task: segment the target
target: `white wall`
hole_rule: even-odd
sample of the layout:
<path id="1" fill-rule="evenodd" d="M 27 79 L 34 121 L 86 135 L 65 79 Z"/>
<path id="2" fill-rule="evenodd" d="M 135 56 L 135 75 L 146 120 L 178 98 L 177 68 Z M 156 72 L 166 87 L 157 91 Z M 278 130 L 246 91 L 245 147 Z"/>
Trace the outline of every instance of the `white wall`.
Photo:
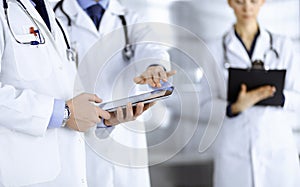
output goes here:
<path id="1" fill-rule="evenodd" d="M 204 40 L 214 39 L 217 37 L 221 37 L 226 30 L 235 22 L 234 14 L 227 4 L 227 0 L 119 0 L 122 2 L 149 19 L 150 21 L 154 21 L 175 24 L 183 27 L 193 32 Z M 296 51 L 300 51 L 300 0 L 266 0 L 265 4 L 262 8 L 259 15 L 259 22 L 266 28 L 275 33 L 288 36 L 294 41 Z M 298 53 L 296 58 L 299 63 L 300 61 L 300 53 Z"/>

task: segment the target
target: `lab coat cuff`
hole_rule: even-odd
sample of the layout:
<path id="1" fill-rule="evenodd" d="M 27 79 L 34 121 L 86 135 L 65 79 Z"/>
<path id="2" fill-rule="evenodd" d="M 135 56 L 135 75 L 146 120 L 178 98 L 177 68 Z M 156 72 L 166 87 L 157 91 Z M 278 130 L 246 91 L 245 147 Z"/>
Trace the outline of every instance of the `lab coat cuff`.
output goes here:
<path id="1" fill-rule="evenodd" d="M 226 116 L 230 118 L 232 118 L 237 116 L 241 113 L 233 114 L 232 111 L 232 103 L 230 103 L 227 105 L 226 112 Z"/>
<path id="2" fill-rule="evenodd" d="M 97 127 L 95 131 L 95 134 L 97 138 L 102 139 L 108 138 L 113 130 L 114 130 L 115 127 L 113 126 L 107 126 L 104 124 L 104 120 L 102 118 L 101 123 L 99 123 L 95 126 Z"/>
<path id="3" fill-rule="evenodd" d="M 281 107 L 284 107 L 285 103 L 285 96 L 286 95 L 282 94 L 282 100 Z"/>
<path id="4" fill-rule="evenodd" d="M 148 88 L 152 91 L 159 90 L 162 88 L 164 88 L 172 86 L 172 84 L 171 83 L 167 81 L 168 82 L 165 82 L 161 80 L 160 81 L 161 87 L 153 87 L 149 85 L 148 84 Z"/>
<path id="5" fill-rule="evenodd" d="M 64 113 L 65 101 L 63 100 L 55 99 L 54 102 L 52 115 L 49 122 L 48 127 L 49 128 L 57 128 L 61 127 L 64 115 Z"/>
<path id="6" fill-rule="evenodd" d="M 113 126 L 106 126 L 104 123 L 104 119 L 102 118 L 100 123 L 97 123 L 96 127 L 99 128 L 110 128 Z"/>
<path id="7" fill-rule="evenodd" d="M 147 67 L 157 66 L 161 66 L 164 70 L 165 71 L 167 71 L 165 67 L 163 65 L 159 64 L 152 64 Z"/>

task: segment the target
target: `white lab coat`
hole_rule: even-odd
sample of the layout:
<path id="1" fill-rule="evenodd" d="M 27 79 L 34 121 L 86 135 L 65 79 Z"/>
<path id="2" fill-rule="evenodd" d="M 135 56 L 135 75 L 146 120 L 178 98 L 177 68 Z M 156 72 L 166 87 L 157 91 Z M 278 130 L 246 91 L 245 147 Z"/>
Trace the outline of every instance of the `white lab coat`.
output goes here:
<path id="1" fill-rule="evenodd" d="M 274 48 L 279 52 L 280 60 L 276 59 L 272 52 L 268 52 L 268 56 L 265 63 L 271 69 L 287 69 L 287 72 L 284 91 L 285 99 L 284 107 L 272 107 L 254 106 L 241 113 L 237 117 L 231 118 L 225 117 L 223 121 L 223 126 L 217 138 L 216 145 L 215 165 L 214 174 L 214 186 L 217 187 L 282 187 L 295 187 L 300 186 L 300 175 L 299 160 L 291 129 L 291 126 L 300 119 L 296 115 L 296 110 L 300 105 L 300 91 L 298 74 L 299 70 L 299 63 L 294 61 L 291 42 L 283 38 L 273 34 Z M 211 115 L 225 115 L 226 105 L 227 91 L 218 89 L 218 84 L 227 84 L 228 70 L 224 68 L 224 57 L 222 45 L 222 39 L 214 42 L 209 43 L 209 47 L 217 63 L 216 72 L 220 73 L 220 79 L 210 85 L 212 90 L 212 97 L 223 110 L 221 113 Z M 233 27 L 226 37 L 225 42 L 228 47 L 228 56 L 231 67 L 246 68 L 252 66 L 246 51 L 234 33 Z M 264 52 L 270 48 L 270 38 L 267 32 L 261 28 L 261 33 L 257 40 L 252 59 L 263 59 Z M 207 106 L 203 105 L 204 110 Z"/>
<path id="2" fill-rule="evenodd" d="M 54 186 L 71 186 L 73 187 L 86 186 L 85 167 L 85 152 L 84 145 L 80 133 L 65 128 L 47 129 L 48 124 L 53 111 L 54 98 L 67 100 L 71 98 L 76 70 L 74 62 L 67 61 L 66 52 L 66 47 L 62 33 L 55 21 L 51 6 L 46 3 L 51 24 L 52 32 L 50 33 L 42 19 L 29 0 L 21 0 L 38 25 L 46 43 L 37 47 L 23 44 L 18 44 L 12 36 L 5 18 L 1 0 L 0 23 L 0 48 L 1 62 L 0 67 L 1 71 L 0 76 L 0 146 L 1 150 L 0 159 L 0 186 L 10 187 L 25 186 L 53 187 Z M 34 37 L 29 32 L 30 26 L 35 26 L 31 20 L 17 4 L 15 0 L 8 1 L 9 18 L 11 27 L 16 36 L 22 41 L 27 37 Z"/>
<path id="3" fill-rule="evenodd" d="M 72 27 L 68 29 L 71 32 L 70 37 L 74 45 L 78 51 L 80 76 L 84 78 L 83 83 L 83 87 L 88 90 L 93 91 L 105 101 L 109 101 L 113 98 L 118 98 L 125 97 L 131 94 L 128 88 L 135 90 L 133 78 L 144 71 L 151 64 L 162 64 L 168 71 L 170 68 L 169 57 L 166 51 L 155 45 L 145 43 L 134 46 L 135 55 L 130 62 L 124 61 L 120 52 L 124 46 L 124 34 L 121 21 L 118 15 L 124 15 L 128 25 L 132 25 L 141 21 L 136 14 L 129 11 L 115 0 L 111 0 L 108 8 L 102 18 L 99 31 L 95 27 L 92 21 L 77 3 L 77 0 L 64 0 L 63 7 L 64 11 L 69 15 L 72 21 Z M 89 187 L 108 187 L 112 186 L 119 187 L 125 186 L 138 187 L 146 187 L 150 185 L 149 175 L 147 165 L 148 165 L 147 146 L 144 130 L 144 124 L 140 121 L 134 121 L 117 126 L 112 132 L 109 137 L 103 140 L 97 139 L 87 143 L 87 175 Z M 129 38 L 132 43 L 143 41 L 151 33 L 149 28 L 143 25 L 141 26 L 134 26 L 129 28 Z M 56 14 L 67 28 L 67 19 L 58 8 Z M 104 55 L 113 55 L 106 63 L 102 61 Z M 118 50 L 111 53 L 110 46 L 117 46 Z M 105 129 L 98 129 L 97 134 L 99 135 Z M 92 73 L 95 69 L 100 71 L 93 76 Z M 95 76 L 97 76 L 97 81 L 95 86 Z M 100 38 L 103 42 L 97 42 Z M 88 53 L 88 57 L 84 56 Z M 110 32 L 118 30 L 112 33 Z"/>

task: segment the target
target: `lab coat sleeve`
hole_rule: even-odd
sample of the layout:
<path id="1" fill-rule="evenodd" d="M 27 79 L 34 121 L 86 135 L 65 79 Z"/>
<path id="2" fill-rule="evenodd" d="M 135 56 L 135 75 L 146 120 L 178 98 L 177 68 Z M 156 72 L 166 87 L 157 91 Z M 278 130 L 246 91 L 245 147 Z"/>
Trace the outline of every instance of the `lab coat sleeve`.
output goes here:
<path id="1" fill-rule="evenodd" d="M 4 28 L 6 24 L 4 23 L 5 19 L 1 13 L 0 34 L 0 55 L 1 60 L 0 67 L 0 119 L 0 131 L 7 131 L 5 130 L 15 131 L 23 133 L 34 136 L 42 136 L 45 134 L 53 110 L 54 98 L 50 97 L 46 95 L 39 94 L 29 89 L 18 89 L 11 85 L 3 83 L 2 76 L 3 70 L 5 67 L 4 61 L 10 59 L 7 54 L 10 54 L 4 51 L 10 49 L 11 47 L 7 41 L 11 39 L 7 35 L 8 29 Z"/>
<path id="2" fill-rule="evenodd" d="M 3 41 L 5 41 L 4 31 L 3 26 L 2 15 L 0 14 L 1 21 L 0 30 L 1 28 L 1 33 L 0 38 L 2 42 L 0 42 L 0 54 L 2 58 L 3 54 L 5 46 Z M 1 63 L 0 65 L 0 73 L 1 71 Z"/>
<path id="3" fill-rule="evenodd" d="M 95 134 L 97 138 L 102 139 L 108 138 L 113 130 L 114 130 L 115 127 L 105 127 L 99 128 L 99 127 L 95 129 Z"/>
<path id="4" fill-rule="evenodd" d="M 283 58 L 284 63 L 287 70 L 285 85 L 284 93 L 285 97 L 285 101 L 284 108 L 285 110 L 294 112 L 296 111 L 300 111 L 300 84 L 299 77 L 300 67 L 299 58 L 297 61 L 294 48 L 292 42 L 289 40 L 284 40 L 284 42 L 282 46 L 281 44 L 282 49 L 278 52 L 280 52 L 280 58 Z"/>
<path id="5" fill-rule="evenodd" d="M 199 120 L 202 124 L 218 126 L 220 127 L 222 123 L 226 113 L 226 108 L 227 104 L 226 97 L 225 93 L 226 93 L 225 87 L 226 85 L 221 66 L 219 66 L 219 62 L 221 62 L 221 57 L 219 60 L 218 57 L 223 55 L 218 55 L 220 52 L 217 45 L 213 42 L 211 43 L 207 43 L 208 48 L 211 53 L 206 57 L 207 61 L 204 63 L 202 68 L 204 72 L 204 75 L 200 83 L 200 110 L 201 112 Z"/>
<path id="6" fill-rule="evenodd" d="M 48 96 L 42 95 L 36 93 L 31 90 L 18 90 L 13 87 L 9 85 L 4 85 L 1 83 L 0 100 L 0 127 L 5 128 L 34 136 L 43 136 L 47 129 L 53 109 L 54 99 Z"/>
<path id="7" fill-rule="evenodd" d="M 163 66 L 168 72 L 171 68 L 170 62 L 170 58 L 167 51 L 168 49 L 160 44 L 159 43 L 159 33 L 157 33 L 151 24 L 146 24 L 145 19 L 141 17 L 134 13 L 132 13 L 131 18 L 130 28 L 130 38 L 133 38 L 134 47 L 135 55 L 132 62 L 142 62 L 143 66 L 137 66 L 138 73 L 141 73 L 145 71 L 147 67 L 151 65 L 156 64 Z"/>
<path id="8" fill-rule="evenodd" d="M 97 124 L 95 128 L 91 128 L 93 129 L 88 133 L 85 134 L 91 136 L 92 133 L 92 136 L 96 136 L 99 139 L 104 139 L 108 138 L 115 128 L 114 126 L 106 126 L 103 121 L 102 119 L 101 123 Z"/>
<path id="9" fill-rule="evenodd" d="M 111 133 L 112 133 L 115 128 L 114 126 L 110 127 L 105 126 L 103 123 L 103 122 L 100 123 L 96 125 L 97 126 L 91 128 L 85 133 L 85 137 L 88 137 L 90 139 L 95 139 L 93 140 L 101 139 L 105 139 L 109 138 Z"/>

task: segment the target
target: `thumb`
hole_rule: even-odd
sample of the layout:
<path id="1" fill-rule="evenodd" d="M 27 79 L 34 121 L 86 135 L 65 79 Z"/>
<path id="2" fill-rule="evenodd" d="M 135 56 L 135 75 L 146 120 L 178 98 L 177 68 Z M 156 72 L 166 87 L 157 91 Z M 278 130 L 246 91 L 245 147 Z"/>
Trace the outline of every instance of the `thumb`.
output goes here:
<path id="1" fill-rule="evenodd" d="M 242 84 L 241 87 L 241 92 L 246 93 L 247 92 L 247 88 L 246 84 Z"/>
<path id="2" fill-rule="evenodd" d="M 92 102 L 99 103 L 103 102 L 102 101 L 101 97 L 100 99 L 96 94 L 88 94 L 88 100 Z"/>
<path id="3" fill-rule="evenodd" d="M 167 72 L 167 77 L 169 77 L 174 75 L 178 72 L 176 70 L 172 70 L 172 71 Z"/>

